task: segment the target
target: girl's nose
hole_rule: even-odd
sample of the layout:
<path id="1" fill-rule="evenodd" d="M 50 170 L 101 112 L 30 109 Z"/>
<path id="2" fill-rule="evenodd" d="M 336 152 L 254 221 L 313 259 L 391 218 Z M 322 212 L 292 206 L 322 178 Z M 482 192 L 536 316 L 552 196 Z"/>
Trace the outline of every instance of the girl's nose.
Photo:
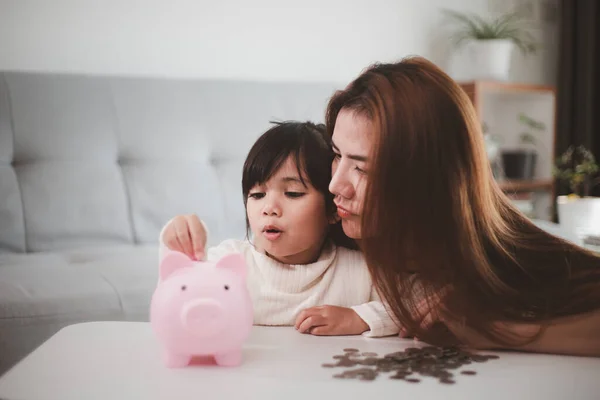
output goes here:
<path id="1" fill-rule="evenodd" d="M 264 216 L 280 216 L 281 214 L 281 210 L 279 206 L 274 202 L 273 201 L 269 201 L 264 206 L 262 211 Z"/>

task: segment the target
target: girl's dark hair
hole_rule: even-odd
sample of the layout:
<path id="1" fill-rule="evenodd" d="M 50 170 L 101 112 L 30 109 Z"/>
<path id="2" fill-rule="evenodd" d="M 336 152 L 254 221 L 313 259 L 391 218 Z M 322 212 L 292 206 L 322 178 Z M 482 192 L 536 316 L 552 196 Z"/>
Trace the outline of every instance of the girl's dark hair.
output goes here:
<path id="1" fill-rule="evenodd" d="M 325 125 L 310 122 L 286 121 L 284 122 L 271 122 L 275 125 L 260 136 L 249 151 L 243 167 L 242 180 L 242 187 L 244 206 L 246 207 L 249 193 L 252 188 L 268 181 L 281 167 L 289 157 L 293 157 L 300 178 L 303 184 L 307 186 L 306 180 L 318 191 L 324 195 L 327 216 L 332 216 L 335 212 L 335 206 L 333 202 L 333 196 L 328 189 L 331 178 L 331 166 L 334 156 L 332 151 L 330 138 L 326 133 Z M 356 249 L 356 243 L 344 234 L 340 222 L 330 226 L 329 237 L 336 245 Z M 246 216 L 246 228 L 248 234 L 250 230 L 248 218 Z"/>

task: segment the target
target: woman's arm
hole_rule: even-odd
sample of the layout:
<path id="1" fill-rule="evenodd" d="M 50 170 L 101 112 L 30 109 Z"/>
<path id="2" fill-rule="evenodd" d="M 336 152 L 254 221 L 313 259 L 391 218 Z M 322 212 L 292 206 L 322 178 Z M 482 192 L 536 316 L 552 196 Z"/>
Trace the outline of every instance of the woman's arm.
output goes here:
<path id="1" fill-rule="evenodd" d="M 580 316 L 560 318 L 550 322 L 535 341 L 528 344 L 511 348 L 494 343 L 460 324 L 445 321 L 447 326 L 458 339 L 471 347 L 483 349 L 502 349 L 540 353 L 581 356 L 589 356 L 600 357 L 600 310 L 592 313 L 588 313 Z M 501 322 L 496 325 L 499 330 L 511 335 L 517 335 L 526 338 L 537 332 L 538 325 L 510 323 Z"/>

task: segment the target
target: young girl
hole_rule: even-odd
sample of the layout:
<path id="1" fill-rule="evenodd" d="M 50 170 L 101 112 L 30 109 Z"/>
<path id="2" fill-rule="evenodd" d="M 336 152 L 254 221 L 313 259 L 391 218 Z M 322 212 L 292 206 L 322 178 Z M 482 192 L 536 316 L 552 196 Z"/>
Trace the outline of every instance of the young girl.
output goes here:
<path id="1" fill-rule="evenodd" d="M 226 240 L 217 246 L 208 249 L 207 258 L 212 261 L 232 252 L 239 252 L 245 257 L 248 267 L 248 287 L 253 301 L 255 325 L 294 325 L 299 332 L 317 335 L 349 335 L 362 334 L 373 337 L 397 334 L 400 328 L 390 317 L 373 286 L 366 264 L 360 252 L 352 249 L 356 245 L 343 234 L 331 195 L 328 190 L 333 155 L 323 126 L 307 122 L 287 122 L 278 124 L 262 135 L 251 148 L 243 167 L 242 188 L 247 218 L 247 230 L 253 238 L 246 240 Z M 182 252 L 195 259 L 204 259 L 207 229 L 196 215 L 176 217 L 164 226 L 160 236 L 161 258 L 166 248 Z"/>

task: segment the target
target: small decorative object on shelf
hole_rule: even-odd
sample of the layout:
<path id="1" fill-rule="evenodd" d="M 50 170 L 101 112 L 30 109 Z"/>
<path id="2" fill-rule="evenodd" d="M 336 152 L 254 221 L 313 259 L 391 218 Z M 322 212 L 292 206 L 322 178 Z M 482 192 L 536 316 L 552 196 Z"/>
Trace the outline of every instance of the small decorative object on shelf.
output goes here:
<path id="1" fill-rule="evenodd" d="M 532 180 L 535 175 L 535 170 L 538 153 L 537 151 L 538 141 L 536 136 L 532 131 L 543 132 L 546 128 L 545 124 L 530 117 L 526 114 L 522 112 L 518 114 L 518 121 L 526 126 L 529 129 L 519 135 L 519 148 L 502 151 L 502 156 L 505 176 L 507 179 L 528 180 Z"/>
<path id="2" fill-rule="evenodd" d="M 525 55 L 533 53 L 537 50 L 537 43 L 530 31 L 531 23 L 517 12 L 507 13 L 491 19 L 486 19 L 476 14 L 466 13 L 446 9 L 442 12 L 453 22 L 457 24 L 456 30 L 451 37 L 457 48 L 467 44 L 468 56 L 470 57 L 468 65 L 472 66 L 471 79 L 485 79 L 508 80 L 513 49 L 518 48 Z"/>
<path id="3" fill-rule="evenodd" d="M 600 183 L 600 167 L 597 163 L 593 154 L 583 146 L 571 146 L 556 160 L 553 173 L 559 181 L 567 182 L 572 193 L 566 196 L 558 196 L 557 201 L 559 223 L 563 228 L 576 234 L 585 245 L 598 249 L 597 244 L 600 237 L 600 197 L 590 197 L 591 190 Z"/>
<path id="4" fill-rule="evenodd" d="M 580 197 L 588 197 L 592 188 L 596 185 L 600 184 L 600 167 L 596 162 L 594 155 L 588 149 L 583 146 L 570 146 L 556 161 L 553 171 L 554 175 L 558 180 L 567 182 L 573 195 Z"/>

